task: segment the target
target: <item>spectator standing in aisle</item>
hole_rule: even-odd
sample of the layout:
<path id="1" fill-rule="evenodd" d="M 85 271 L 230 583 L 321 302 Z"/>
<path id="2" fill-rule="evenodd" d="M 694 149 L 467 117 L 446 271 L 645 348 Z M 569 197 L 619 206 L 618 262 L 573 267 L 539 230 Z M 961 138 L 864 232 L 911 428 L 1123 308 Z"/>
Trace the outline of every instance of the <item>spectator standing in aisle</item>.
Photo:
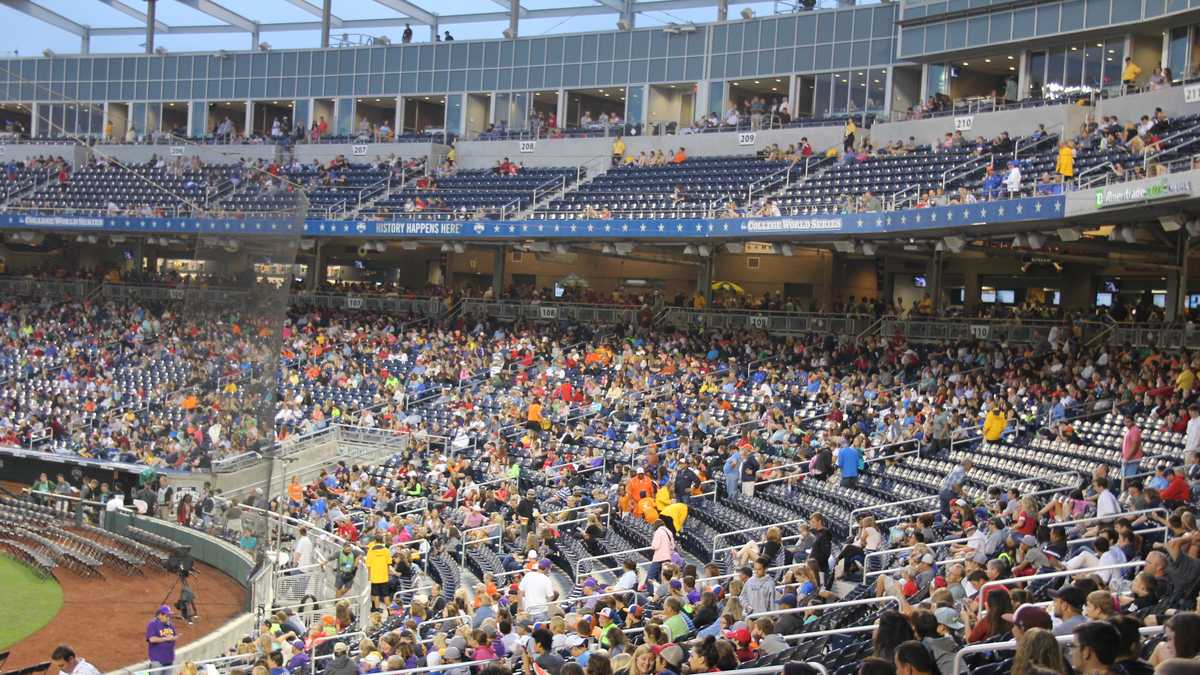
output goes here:
<path id="1" fill-rule="evenodd" d="M 178 636 L 171 620 L 171 607 L 162 604 L 158 609 L 154 618 L 148 623 L 145 634 L 148 645 L 148 659 L 152 667 L 168 667 L 173 665 L 175 660 L 175 644 Z M 163 675 L 169 675 L 169 668 Z"/>
<path id="2" fill-rule="evenodd" d="M 1122 441 L 1122 485 L 1126 479 L 1139 474 L 1140 462 L 1144 455 L 1142 447 L 1142 438 L 1140 428 L 1132 415 L 1125 415 L 1124 420 L 1126 428 Z"/>

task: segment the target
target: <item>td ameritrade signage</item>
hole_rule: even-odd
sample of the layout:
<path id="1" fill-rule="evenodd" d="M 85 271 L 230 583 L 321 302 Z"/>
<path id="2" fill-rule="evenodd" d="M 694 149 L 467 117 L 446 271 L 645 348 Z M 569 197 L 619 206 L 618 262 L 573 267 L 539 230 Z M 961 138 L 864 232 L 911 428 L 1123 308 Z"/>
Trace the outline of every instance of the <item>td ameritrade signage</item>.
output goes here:
<path id="1" fill-rule="evenodd" d="M 1188 178 L 1172 179 L 1168 176 L 1153 180 L 1153 182 L 1122 186 L 1111 186 L 1100 189 L 1095 192 L 1095 208 L 1103 208 L 1133 204 L 1179 196 L 1191 196 L 1193 189 L 1192 181 Z"/>

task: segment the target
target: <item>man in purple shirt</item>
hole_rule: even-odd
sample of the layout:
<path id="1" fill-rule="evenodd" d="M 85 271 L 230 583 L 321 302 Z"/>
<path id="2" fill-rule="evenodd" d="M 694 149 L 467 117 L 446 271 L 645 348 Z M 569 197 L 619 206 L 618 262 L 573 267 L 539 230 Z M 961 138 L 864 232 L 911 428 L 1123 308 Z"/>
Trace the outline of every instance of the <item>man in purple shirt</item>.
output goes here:
<path id="1" fill-rule="evenodd" d="M 148 658 L 152 666 L 172 666 L 175 659 L 175 643 L 177 635 L 170 619 L 171 615 L 171 608 L 165 604 L 158 608 L 155 618 L 148 623 L 145 636 L 148 644 Z"/>

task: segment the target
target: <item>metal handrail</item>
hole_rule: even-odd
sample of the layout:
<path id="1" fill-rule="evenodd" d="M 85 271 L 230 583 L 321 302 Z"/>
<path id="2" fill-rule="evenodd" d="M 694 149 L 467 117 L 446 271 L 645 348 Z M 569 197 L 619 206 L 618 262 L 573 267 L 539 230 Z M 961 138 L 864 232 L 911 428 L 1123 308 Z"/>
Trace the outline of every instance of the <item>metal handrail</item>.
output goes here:
<path id="1" fill-rule="evenodd" d="M 781 528 L 810 522 L 808 518 L 801 518 L 773 523 L 727 532 L 716 533 L 713 540 L 712 551 L 718 550 L 719 541 L 724 537 L 743 534 L 763 532 L 773 527 L 777 527 Z"/>
<path id="2" fill-rule="evenodd" d="M 624 555 L 641 553 L 645 553 L 653 550 L 652 546 L 643 548 L 626 550 L 614 553 L 604 555 L 587 557 L 577 560 L 574 566 L 574 577 L 577 581 L 580 576 L 580 568 L 583 563 L 602 560 L 610 558 L 615 559 L 619 556 Z"/>
<path id="3" fill-rule="evenodd" d="M 1007 586 L 1012 584 L 1083 575 L 1091 572 L 1110 571 L 1139 568 L 1145 565 L 1145 561 L 1130 562 L 1110 565 L 1105 565 L 1069 570 L 1002 579 L 988 581 L 979 588 L 980 597 L 985 597 L 991 587 Z"/>
<path id="4" fill-rule="evenodd" d="M 990 642 L 963 646 L 955 653 L 953 675 L 963 675 L 965 658 L 969 654 L 985 652 L 998 652 L 1002 651 L 1011 652 L 1017 649 L 1018 643 L 1015 639 L 1003 642 Z M 1142 637 L 1161 634 L 1164 630 L 1164 626 L 1139 627 L 1139 633 Z M 1073 644 L 1075 639 L 1074 634 L 1054 636 L 1060 644 Z"/>
<path id="5" fill-rule="evenodd" d="M 1151 508 L 1117 513 L 1104 516 L 1096 516 L 1074 520 L 1052 523 L 1048 524 L 1048 527 L 1065 527 L 1084 523 L 1107 522 L 1124 517 L 1146 515 L 1152 513 L 1160 513 L 1165 517 L 1169 515 L 1169 510 L 1164 507 Z"/>
<path id="6" fill-rule="evenodd" d="M 764 611 L 752 613 L 746 616 L 747 619 L 753 618 L 777 616 L 809 612 L 818 609 L 823 612 L 833 609 L 869 605 L 881 605 L 893 602 L 900 606 L 898 598 L 889 596 L 843 601 L 812 606 L 799 607 L 788 609 Z"/>

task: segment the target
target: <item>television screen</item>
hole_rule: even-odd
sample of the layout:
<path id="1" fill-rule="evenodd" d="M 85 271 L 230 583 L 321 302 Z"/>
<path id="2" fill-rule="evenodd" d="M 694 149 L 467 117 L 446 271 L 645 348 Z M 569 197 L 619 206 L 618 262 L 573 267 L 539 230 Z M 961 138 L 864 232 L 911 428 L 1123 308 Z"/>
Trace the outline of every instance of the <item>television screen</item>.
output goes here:
<path id="1" fill-rule="evenodd" d="M 1111 293 L 1118 293 L 1119 289 L 1115 281 L 1108 280 L 1103 282 L 1104 291 Z"/>
<path id="2" fill-rule="evenodd" d="M 996 302 L 997 293 L 996 293 L 995 289 L 981 289 L 980 300 L 982 303 L 986 303 L 990 304 Z"/>
<path id="3" fill-rule="evenodd" d="M 927 281 L 925 276 L 918 275 L 913 277 L 913 286 L 919 288 L 923 288 L 927 287 Z"/>
<path id="4" fill-rule="evenodd" d="M 1061 304 L 1061 291 L 1055 291 L 1052 292 L 1050 300 L 1050 304 L 1057 306 Z"/>
<path id="5" fill-rule="evenodd" d="M 1001 289 L 996 292 L 997 301 L 1002 304 L 1015 304 L 1015 291 L 1010 289 Z"/>
<path id="6" fill-rule="evenodd" d="M 1096 306 L 1111 307 L 1113 300 L 1113 294 L 1108 292 L 1098 292 L 1096 295 Z"/>
<path id="7" fill-rule="evenodd" d="M 362 260 L 354 260 L 354 268 L 361 270 L 366 269 L 366 263 Z"/>
<path id="8" fill-rule="evenodd" d="M 1166 293 L 1153 293 L 1152 298 L 1153 304 L 1157 307 L 1162 308 L 1166 307 Z"/>
<path id="9" fill-rule="evenodd" d="M 556 283 L 554 287 L 554 298 L 562 298 L 565 292 L 565 287 L 561 286 L 560 284 Z"/>
<path id="10" fill-rule="evenodd" d="M 1200 294 L 1190 294 L 1187 301 L 1187 305 L 1189 309 L 1193 309 L 1200 308 Z"/>

